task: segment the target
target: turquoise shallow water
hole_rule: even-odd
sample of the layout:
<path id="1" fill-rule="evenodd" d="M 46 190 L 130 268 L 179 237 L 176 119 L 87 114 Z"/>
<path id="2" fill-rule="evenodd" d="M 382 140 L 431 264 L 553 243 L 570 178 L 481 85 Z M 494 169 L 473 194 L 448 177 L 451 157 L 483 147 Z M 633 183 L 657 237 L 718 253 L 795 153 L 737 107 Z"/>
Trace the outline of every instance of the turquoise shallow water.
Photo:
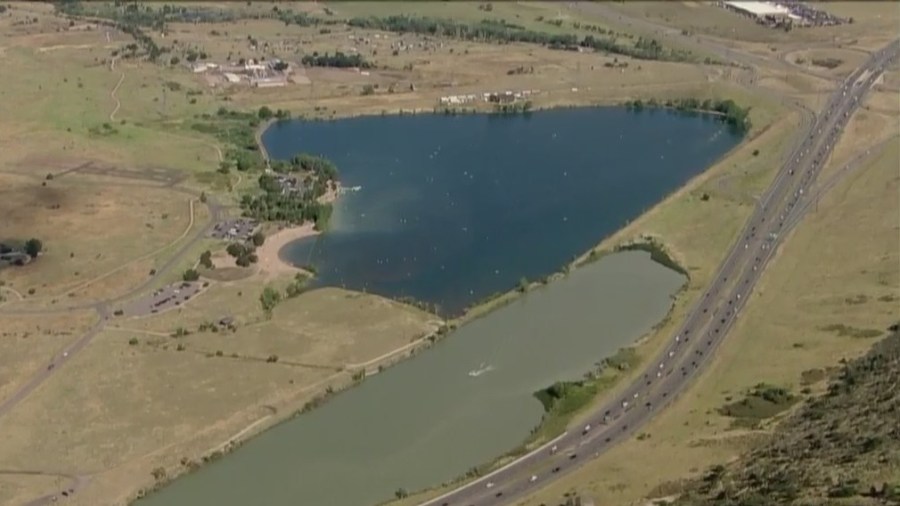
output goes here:
<path id="1" fill-rule="evenodd" d="M 315 265 L 319 284 L 339 286 L 396 297 L 406 296 L 438 305 L 441 314 L 452 315 L 493 293 L 506 291 L 517 285 L 521 278 L 537 279 L 555 271 L 704 170 L 741 140 L 715 119 L 658 112 L 633 113 L 620 108 L 582 108 L 542 111 L 526 116 L 463 115 L 455 116 L 432 115 L 367 117 L 325 122 L 290 121 L 273 125 L 262 137 L 268 151 L 273 158 L 288 158 L 301 151 L 323 154 L 337 164 L 344 187 L 362 187 L 340 197 L 329 233 L 287 245 L 280 255 L 294 263 Z"/>

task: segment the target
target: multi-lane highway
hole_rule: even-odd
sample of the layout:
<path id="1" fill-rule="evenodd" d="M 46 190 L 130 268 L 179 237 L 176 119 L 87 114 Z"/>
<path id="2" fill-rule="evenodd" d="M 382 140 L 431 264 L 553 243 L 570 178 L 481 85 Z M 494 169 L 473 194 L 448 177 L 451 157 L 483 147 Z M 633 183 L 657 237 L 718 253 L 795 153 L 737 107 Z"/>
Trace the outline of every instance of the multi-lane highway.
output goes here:
<path id="1" fill-rule="evenodd" d="M 588 424 L 574 427 L 547 445 L 488 475 L 422 504 L 426 506 L 497 506 L 511 502 L 537 490 L 548 482 L 575 469 L 591 458 L 630 436 L 656 413 L 672 402 L 709 360 L 710 356 L 729 330 L 783 237 L 809 208 L 811 186 L 827 160 L 850 117 L 887 65 L 895 59 L 900 48 L 899 39 L 879 51 L 841 83 L 778 173 L 767 191 L 760 199 L 755 210 L 704 294 L 689 312 L 687 318 L 657 359 L 650 363 L 646 371 L 616 398 L 588 417 Z"/>

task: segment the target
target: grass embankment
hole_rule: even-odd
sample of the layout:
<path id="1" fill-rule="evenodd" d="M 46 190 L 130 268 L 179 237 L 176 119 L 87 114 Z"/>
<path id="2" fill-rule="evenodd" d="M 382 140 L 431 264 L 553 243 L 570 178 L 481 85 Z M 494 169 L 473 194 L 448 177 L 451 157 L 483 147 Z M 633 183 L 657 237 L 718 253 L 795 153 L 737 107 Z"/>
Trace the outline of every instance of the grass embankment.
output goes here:
<path id="1" fill-rule="evenodd" d="M 622 372 L 630 370 L 639 364 L 639 359 L 632 348 L 620 349 L 614 356 L 603 359 L 596 370 L 588 372 L 582 381 L 560 382 L 535 393 L 535 397 L 543 404 L 545 413 L 539 425 L 532 434 L 533 440 L 540 441 L 549 440 L 565 431 L 573 419 L 599 395 L 609 389 L 623 376 Z"/>

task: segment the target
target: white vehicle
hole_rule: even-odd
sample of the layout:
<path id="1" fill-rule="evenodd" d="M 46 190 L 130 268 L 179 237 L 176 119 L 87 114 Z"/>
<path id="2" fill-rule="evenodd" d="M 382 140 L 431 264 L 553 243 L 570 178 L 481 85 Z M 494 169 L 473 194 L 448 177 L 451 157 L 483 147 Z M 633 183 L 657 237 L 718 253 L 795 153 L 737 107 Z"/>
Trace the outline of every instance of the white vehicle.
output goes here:
<path id="1" fill-rule="evenodd" d="M 680 336 L 676 335 L 674 340 L 676 341 L 674 342 L 679 342 L 680 340 Z"/>
<path id="2" fill-rule="evenodd" d="M 66 351 L 63 353 L 63 357 L 68 357 L 69 353 L 70 352 Z"/>
<path id="3" fill-rule="evenodd" d="M 745 249 L 748 249 L 749 248 L 749 244 L 747 243 L 745 243 Z"/>
<path id="4" fill-rule="evenodd" d="M 661 378 L 662 374 L 661 372 L 657 372 L 657 377 L 660 378 Z"/>
<path id="5" fill-rule="evenodd" d="M 491 488 L 494 486 L 494 483 L 490 481 L 486 484 L 486 488 L 490 489 Z"/>
<path id="6" fill-rule="evenodd" d="M 622 405 L 623 408 L 627 408 L 628 402 L 629 401 L 624 401 L 623 400 Z"/>
<path id="7" fill-rule="evenodd" d="M 556 453 L 558 449 L 557 445 L 553 445 L 550 450 L 551 455 Z"/>
<path id="8" fill-rule="evenodd" d="M 592 425 L 588 424 L 584 427 L 583 433 L 586 433 L 590 431 Z"/>
<path id="9" fill-rule="evenodd" d="M 741 296 L 741 294 L 737 294 L 736 298 L 739 300 L 740 300 Z"/>
<path id="10" fill-rule="evenodd" d="M 639 393 L 636 392 L 633 396 L 634 399 L 637 399 L 639 397 Z"/>
<path id="11" fill-rule="evenodd" d="M 661 362 L 659 365 L 659 369 L 663 369 L 664 367 L 664 363 Z"/>
<path id="12" fill-rule="evenodd" d="M 673 357 L 674 355 L 674 351 L 669 351 L 668 355 L 669 357 Z"/>
<path id="13" fill-rule="evenodd" d="M 537 480 L 537 476 L 536 475 L 532 475 L 529 480 L 529 482 L 535 482 Z"/>

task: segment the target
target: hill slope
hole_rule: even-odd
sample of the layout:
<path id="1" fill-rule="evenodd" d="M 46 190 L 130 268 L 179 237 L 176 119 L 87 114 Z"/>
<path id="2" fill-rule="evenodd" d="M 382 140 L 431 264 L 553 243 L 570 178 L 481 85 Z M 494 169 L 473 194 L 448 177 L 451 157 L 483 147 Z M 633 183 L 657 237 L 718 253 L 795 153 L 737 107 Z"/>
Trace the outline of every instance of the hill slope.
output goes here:
<path id="1" fill-rule="evenodd" d="M 776 429 L 775 437 L 731 466 L 714 466 L 699 480 L 690 484 L 685 493 L 675 502 L 679 506 L 766 506 L 776 504 L 801 505 L 855 505 L 900 504 L 900 332 L 895 324 L 890 335 L 878 343 L 864 356 L 842 364 L 839 372 L 832 380 L 826 393 L 810 399 Z"/>

